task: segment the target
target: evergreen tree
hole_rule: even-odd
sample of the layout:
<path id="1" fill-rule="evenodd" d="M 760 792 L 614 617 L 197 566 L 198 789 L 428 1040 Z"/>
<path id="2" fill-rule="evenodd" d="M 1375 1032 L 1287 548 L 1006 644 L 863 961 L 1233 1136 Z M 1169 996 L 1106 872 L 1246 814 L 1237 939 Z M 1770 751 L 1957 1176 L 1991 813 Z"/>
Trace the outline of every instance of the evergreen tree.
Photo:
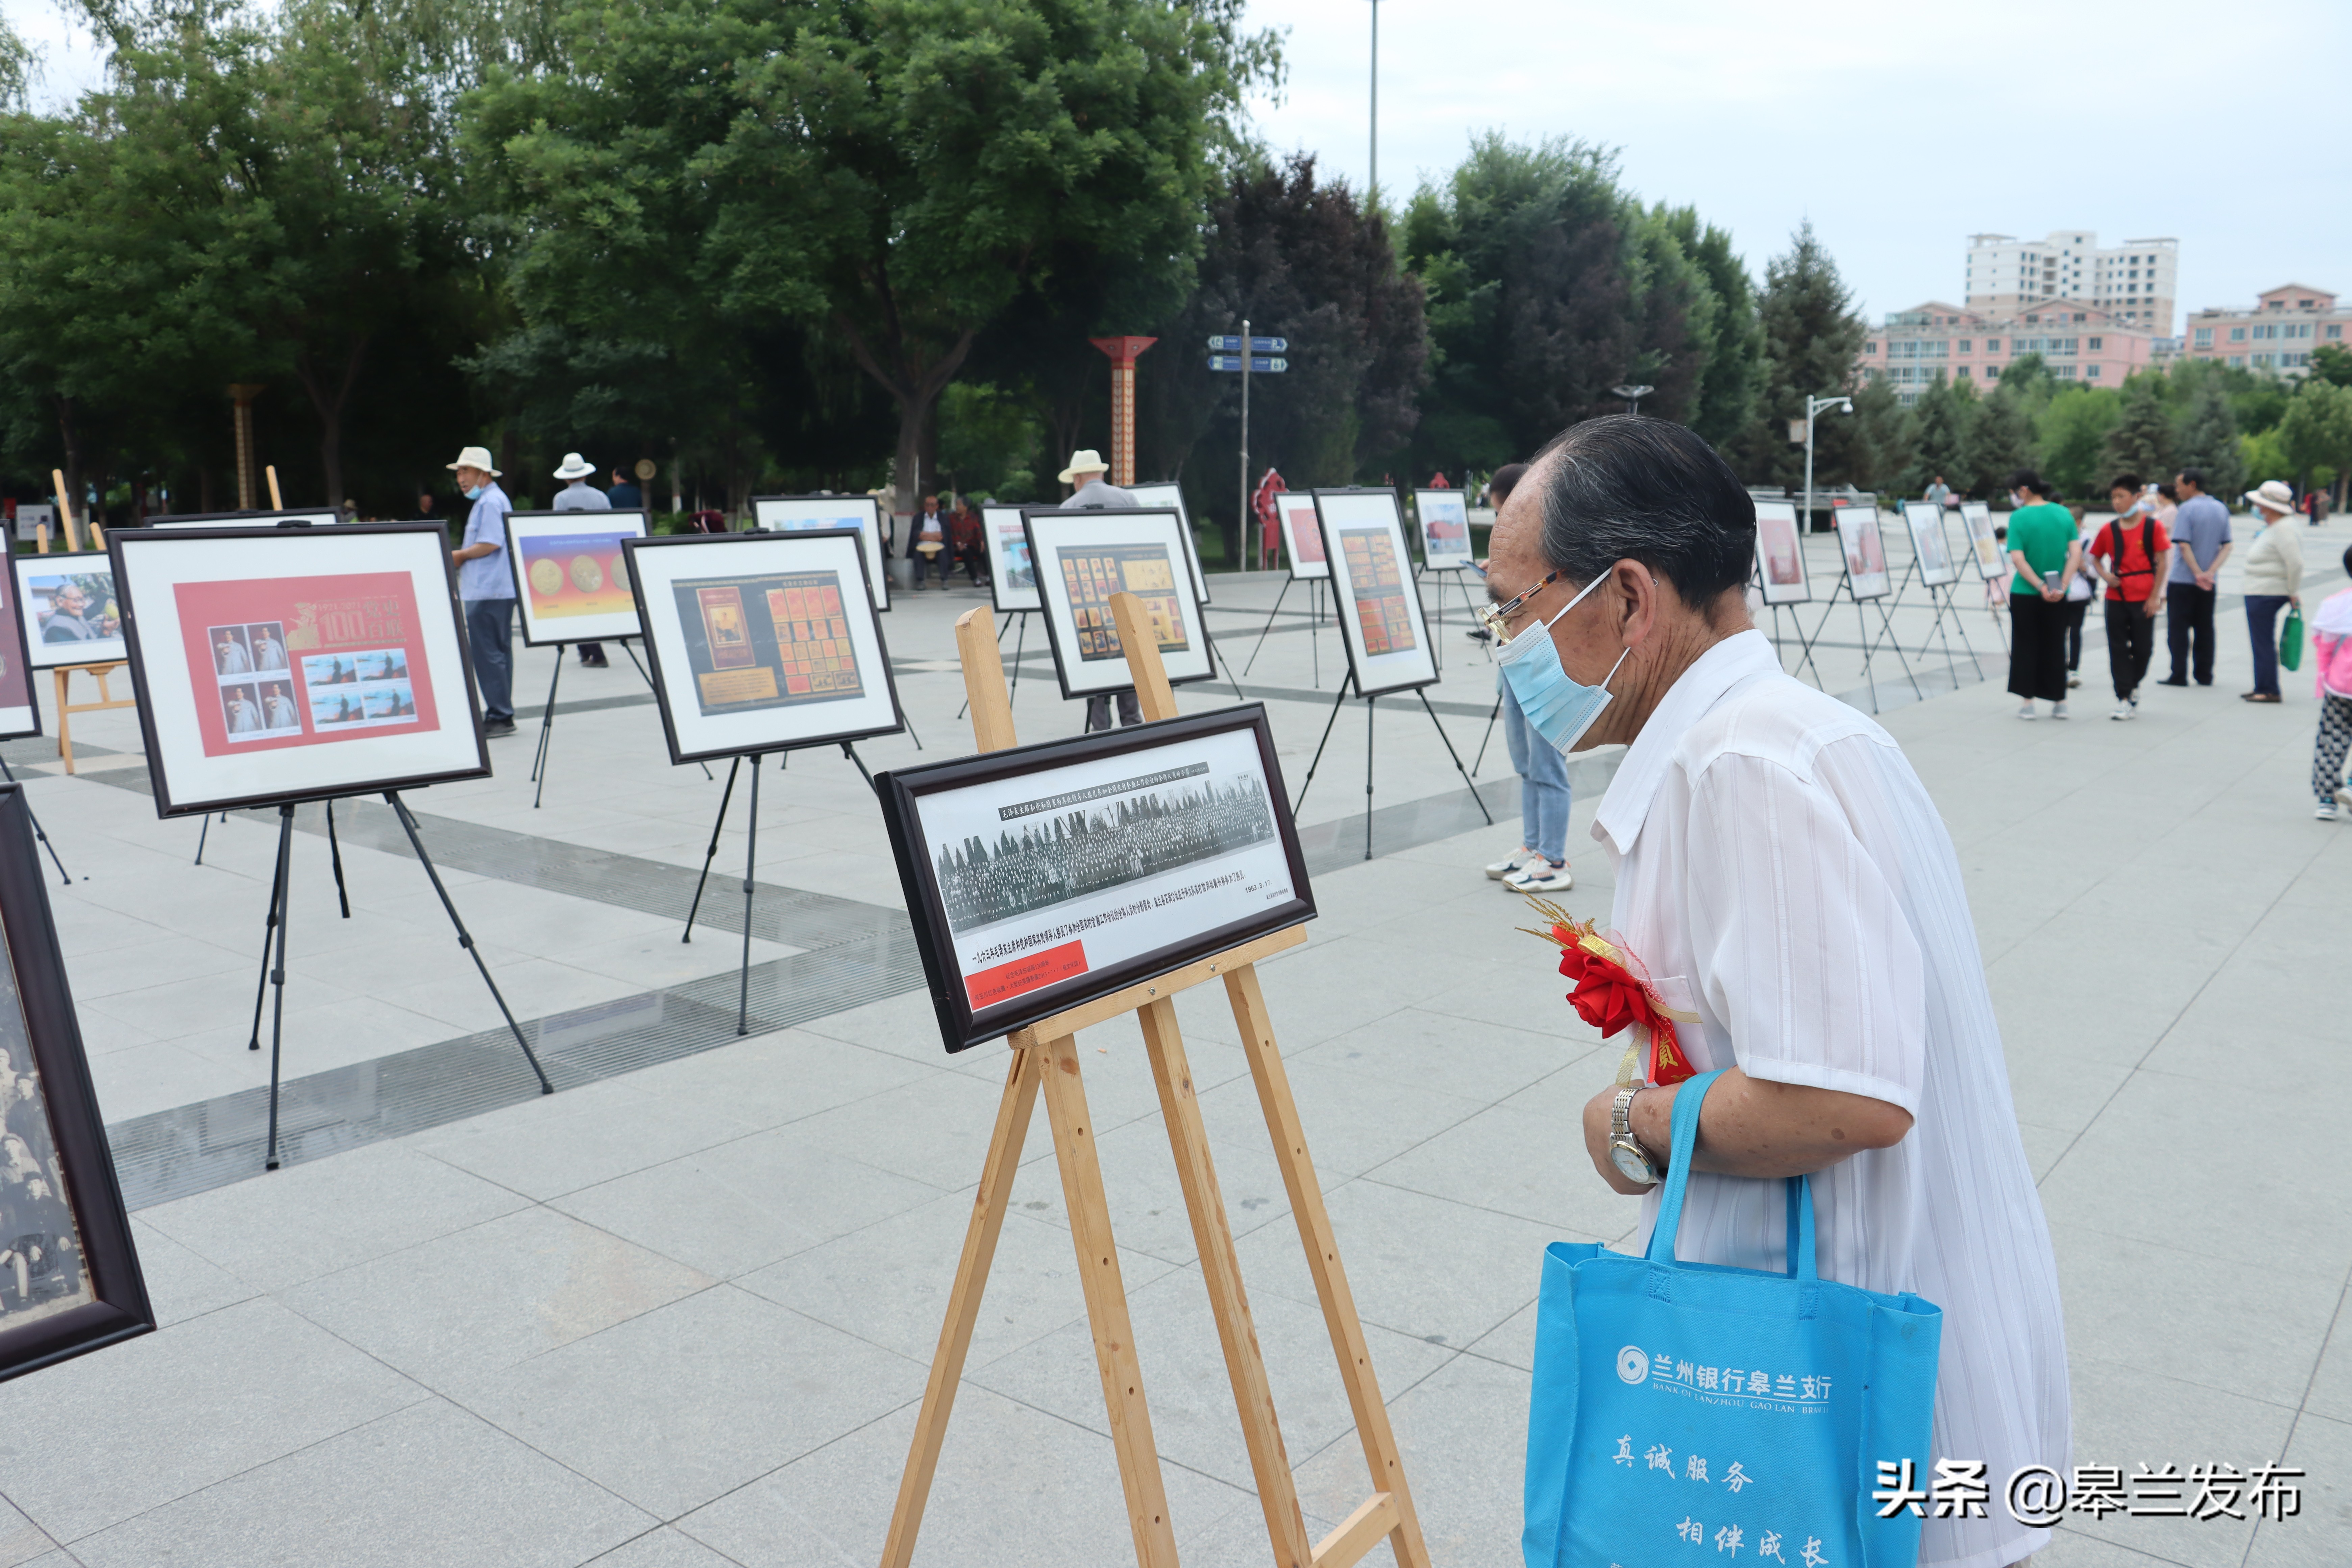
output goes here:
<path id="1" fill-rule="evenodd" d="M 1715 296 L 1710 342 L 1696 395 L 1685 416 L 1693 431 L 1720 447 L 1743 435 L 1751 418 L 1761 374 L 1763 344 L 1755 288 L 1726 230 L 1713 225 L 1701 226 L 1695 207 L 1685 207 L 1664 212 L 1664 220 L 1684 252 L 1699 270 Z"/>
<path id="2" fill-rule="evenodd" d="M 2128 378 L 2122 390 L 2119 423 L 2106 436 L 2102 453 L 2107 474 L 2095 482 L 2101 486 L 2115 474 L 2129 471 L 2147 478 L 2169 477 L 2172 459 L 2172 422 L 2163 398 L 2163 376 L 2149 372 Z"/>
<path id="3" fill-rule="evenodd" d="M 1962 488 L 1976 497 L 1995 497 L 2003 494 L 2011 473 L 2033 462 L 2034 427 L 2028 407 L 2031 392 L 2012 391 L 2009 377 L 2004 377 L 2000 385 L 1980 404 L 1971 427 L 1963 466 L 1968 477 Z"/>
<path id="4" fill-rule="evenodd" d="M 1897 489 L 1913 458 L 1916 425 L 1912 410 L 1903 407 L 1892 384 L 1882 378 L 1868 380 L 1855 392 L 1853 419 L 1855 441 L 1853 482 L 1862 489 L 1877 491 Z M 1958 476 L 1948 476 L 1956 488 L 1960 488 Z"/>
<path id="5" fill-rule="evenodd" d="M 1964 382 L 1957 387 L 1940 378 L 1912 405 L 1913 433 L 1911 459 L 1899 473 L 1896 483 L 1905 495 L 1922 495 L 1937 478 L 1956 489 L 1964 488 L 1964 471 L 1971 425 L 1978 411 L 1972 390 L 1963 396 Z"/>
<path id="6" fill-rule="evenodd" d="M 1749 484 L 1801 485 L 1804 468 L 1804 448 L 1788 439 L 1791 421 L 1802 422 L 1807 397 L 1846 393 L 1868 330 L 1835 266 L 1808 221 L 1793 235 L 1790 250 L 1769 263 L 1759 311 L 1763 353 L 1758 409 L 1733 460 Z M 1858 460 L 1866 455 L 1855 421 L 1832 412 L 1815 423 L 1815 481 L 1817 486 L 1847 483 L 1860 478 Z"/>
<path id="7" fill-rule="evenodd" d="M 2223 387 L 2210 379 L 2193 395 L 2175 435 L 2173 446 L 2179 468 L 2197 468 L 2206 474 L 2210 492 L 2234 497 L 2243 489 L 2245 476 L 2238 425 Z M 2168 482 L 2172 471 L 2148 477 Z"/>

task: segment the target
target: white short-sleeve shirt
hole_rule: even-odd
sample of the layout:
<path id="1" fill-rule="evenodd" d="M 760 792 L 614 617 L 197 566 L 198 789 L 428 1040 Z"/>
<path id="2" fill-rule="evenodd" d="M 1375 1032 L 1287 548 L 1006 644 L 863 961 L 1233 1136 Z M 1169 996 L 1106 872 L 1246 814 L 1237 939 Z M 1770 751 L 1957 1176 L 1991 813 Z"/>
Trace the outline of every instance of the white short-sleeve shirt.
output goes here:
<path id="1" fill-rule="evenodd" d="M 2001 1507 L 2001 1487 L 2021 1466 L 2070 1464 L 2070 1408 L 2061 1310 L 2052 1245 L 2018 1129 L 1998 1029 L 1956 855 L 1938 812 L 1894 740 L 1869 717 L 1785 674 L 1768 638 L 1751 629 L 1712 647 L 1672 687 L 1623 757 L 1591 829 L 1617 867 L 1612 922 L 1670 1005 L 1699 1015 L 1681 1034 L 1699 1070 L 1738 1065 L 1751 1078 L 1843 1090 L 1898 1104 L 1916 1118 L 1911 1132 L 1890 1149 L 1863 1152 L 1813 1176 L 1821 1276 L 1882 1292 L 1915 1291 L 1944 1311 L 1934 1434 L 1935 1458 L 1986 1461 L 1993 1502 L 1985 1520 L 1926 1521 L 1919 1563 L 1943 1568 L 2005 1568 L 2042 1545 L 2044 1533 L 2016 1523 Z M 1676 1257 L 1775 1271 L 1786 1266 L 1781 1184 L 1700 1173 L 1690 1178 Z M 1643 1202 L 1643 1244 L 1659 1205 L 1655 1189 Z"/>

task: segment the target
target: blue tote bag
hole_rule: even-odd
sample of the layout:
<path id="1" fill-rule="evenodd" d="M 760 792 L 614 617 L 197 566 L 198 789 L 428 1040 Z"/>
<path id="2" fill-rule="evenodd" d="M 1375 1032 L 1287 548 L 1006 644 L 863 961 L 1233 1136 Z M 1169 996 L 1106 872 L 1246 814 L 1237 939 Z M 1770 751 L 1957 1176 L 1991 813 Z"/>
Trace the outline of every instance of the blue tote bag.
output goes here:
<path id="1" fill-rule="evenodd" d="M 1913 1460 L 1916 1476 L 1927 1477 L 1941 1311 L 1915 1295 L 1890 1296 L 1818 1279 L 1809 1179 L 1788 1179 L 1790 1263 L 1787 1274 L 1676 1261 L 1673 1252 L 1703 1100 L 1720 1072 L 1687 1079 L 1673 1105 L 1671 1163 L 1647 1258 L 1627 1257 L 1591 1244 L 1555 1243 L 1546 1250 L 1538 1310 L 1525 1486 L 1524 1559 L 1528 1568 L 1638 1568 L 1700 1561 L 1798 1568 L 1910 1568 L 1916 1558 L 1921 1521 L 1907 1509 L 1882 1521 L 1871 1498 L 1880 1460 Z"/>

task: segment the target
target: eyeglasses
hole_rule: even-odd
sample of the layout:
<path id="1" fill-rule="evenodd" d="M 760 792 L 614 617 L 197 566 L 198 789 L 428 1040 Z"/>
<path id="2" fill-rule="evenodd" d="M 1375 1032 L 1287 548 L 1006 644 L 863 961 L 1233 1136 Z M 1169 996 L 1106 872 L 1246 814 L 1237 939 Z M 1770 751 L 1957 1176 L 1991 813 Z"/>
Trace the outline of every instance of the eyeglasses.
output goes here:
<path id="1" fill-rule="evenodd" d="M 1477 611 L 1479 621 L 1494 637 L 1498 645 L 1507 641 L 1511 634 L 1507 628 L 1507 622 L 1535 595 L 1560 577 L 1559 570 L 1552 570 L 1525 592 L 1498 605 L 1490 605 Z"/>

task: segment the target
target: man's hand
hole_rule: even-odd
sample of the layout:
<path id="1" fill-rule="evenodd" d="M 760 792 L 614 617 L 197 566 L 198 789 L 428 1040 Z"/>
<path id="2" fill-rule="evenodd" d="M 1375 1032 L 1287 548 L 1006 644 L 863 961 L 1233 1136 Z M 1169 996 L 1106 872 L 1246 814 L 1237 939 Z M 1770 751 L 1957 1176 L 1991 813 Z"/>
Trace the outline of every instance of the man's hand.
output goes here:
<path id="1" fill-rule="evenodd" d="M 1891 1147 L 1908 1134 L 1914 1118 L 1899 1106 L 1864 1095 L 1750 1078 L 1735 1067 L 1717 1080 L 1706 1097 L 1692 1169 L 1759 1179 L 1814 1173 L 1865 1150 Z M 1671 1120 L 1678 1088 L 1643 1088 L 1634 1098 L 1627 1117 L 1633 1139 L 1648 1152 L 1663 1177 L 1672 1143 Z M 1628 1182 L 1608 1159 L 1612 1103 L 1617 1090 L 1613 1084 L 1587 1102 L 1582 1119 L 1586 1143 L 1596 1168 L 1613 1192 L 1637 1196 L 1650 1189 Z"/>
<path id="2" fill-rule="evenodd" d="M 2152 593 L 2144 604 L 2144 612 L 2148 618 L 2153 619 L 2161 613 L 2163 601 L 2161 595 Z"/>
<path id="3" fill-rule="evenodd" d="M 1597 1171 L 1612 1190 L 1623 1195 L 1642 1195 L 1651 1188 L 1633 1183 L 1618 1171 L 1609 1155 L 1614 1100 L 1621 1087 L 1612 1083 L 1589 1101 L 1583 1111 L 1583 1127 L 1588 1151 Z M 1668 1145 L 1648 1149 L 1653 1161 L 1663 1177 Z M 1635 1096 L 1635 1108 L 1639 1108 L 1643 1098 L 1672 1097 L 1666 1090 L 1644 1089 Z"/>

